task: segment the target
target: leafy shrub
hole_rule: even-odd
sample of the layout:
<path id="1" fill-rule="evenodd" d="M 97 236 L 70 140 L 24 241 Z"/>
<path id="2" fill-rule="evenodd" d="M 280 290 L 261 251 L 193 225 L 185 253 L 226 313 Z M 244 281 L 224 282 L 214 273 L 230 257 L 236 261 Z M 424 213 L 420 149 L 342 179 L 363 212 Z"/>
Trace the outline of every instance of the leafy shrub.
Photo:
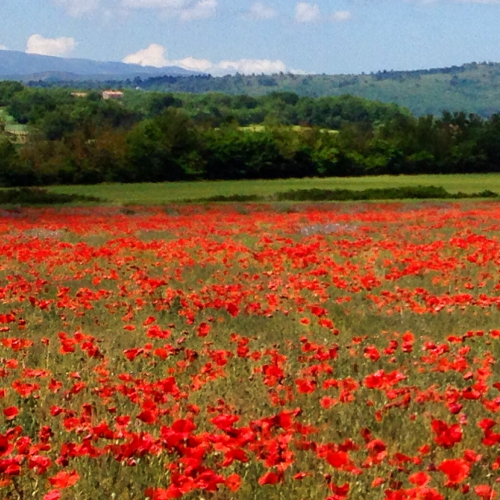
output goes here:
<path id="1" fill-rule="evenodd" d="M 217 195 L 210 197 L 197 199 L 187 200 L 183 200 L 186 202 L 250 202 L 265 201 L 264 197 L 256 195 L 246 195 L 237 194 L 228 196 L 222 195 Z"/>
<path id="2" fill-rule="evenodd" d="M 14 189 L 0 190 L 0 205 L 14 204 L 15 205 L 41 205 L 62 204 L 76 202 L 101 202 L 105 201 L 104 199 L 92 196 L 88 196 L 75 194 L 66 194 L 49 192 L 45 189 L 35 188 L 18 188 Z"/>
<path id="3" fill-rule="evenodd" d="M 184 202 L 193 203 L 230 202 L 288 201 L 314 201 L 318 202 L 339 201 L 401 200 L 406 199 L 455 199 L 478 198 L 499 198 L 498 194 L 490 190 L 486 190 L 476 193 L 450 193 L 442 187 L 432 186 L 408 186 L 395 188 L 373 188 L 362 190 L 338 189 L 333 190 L 316 188 L 292 190 L 277 193 L 272 196 L 267 197 L 256 195 L 244 195 L 238 194 L 226 196 L 222 195 L 196 199 L 184 200 Z"/>
<path id="4" fill-rule="evenodd" d="M 488 190 L 478 193 L 466 194 L 468 193 L 450 193 L 442 187 L 432 186 L 405 186 L 407 187 L 389 188 L 373 188 L 362 190 L 336 189 L 332 190 L 314 188 L 312 189 L 293 190 L 277 193 L 276 198 L 279 201 L 358 201 L 381 200 L 410 199 L 450 199 L 473 198 L 497 198 L 498 194 Z"/>

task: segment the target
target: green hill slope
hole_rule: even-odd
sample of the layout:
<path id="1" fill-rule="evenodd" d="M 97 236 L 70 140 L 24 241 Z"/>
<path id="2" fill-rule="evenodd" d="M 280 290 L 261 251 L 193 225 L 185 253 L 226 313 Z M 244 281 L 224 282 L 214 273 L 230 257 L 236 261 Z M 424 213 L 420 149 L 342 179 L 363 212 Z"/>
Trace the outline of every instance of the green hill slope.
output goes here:
<path id="1" fill-rule="evenodd" d="M 282 74 L 269 76 L 264 75 L 212 77 L 208 76 L 176 77 L 157 77 L 142 81 L 137 79 L 132 84 L 148 90 L 201 93 L 212 91 L 235 94 L 261 95 L 279 91 L 292 91 L 301 96 L 309 96 L 314 97 L 350 94 L 384 102 L 396 103 L 409 109 L 416 115 L 434 114 L 439 115 L 444 110 L 476 113 L 485 117 L 500 112 L 500 63 L 470 63 L 459 67 L 455 66 L 448 68 L 411 71 L 386 71 L 372 74 L 352 75 L 302 75 Z"/>

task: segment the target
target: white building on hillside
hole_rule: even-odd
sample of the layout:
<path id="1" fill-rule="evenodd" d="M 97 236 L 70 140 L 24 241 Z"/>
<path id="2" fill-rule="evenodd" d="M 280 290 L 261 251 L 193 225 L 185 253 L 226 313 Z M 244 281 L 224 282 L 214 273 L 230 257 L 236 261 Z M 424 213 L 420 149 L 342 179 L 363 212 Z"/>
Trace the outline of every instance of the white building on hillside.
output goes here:
<path id="1" fill-rule="evenodd" d="M 123 92 L 115 90 L 106 90 L 102 92 L 102 99 L 107 100 L 111 99 L 120 100 L 123 98 L 124 94 Z"/>

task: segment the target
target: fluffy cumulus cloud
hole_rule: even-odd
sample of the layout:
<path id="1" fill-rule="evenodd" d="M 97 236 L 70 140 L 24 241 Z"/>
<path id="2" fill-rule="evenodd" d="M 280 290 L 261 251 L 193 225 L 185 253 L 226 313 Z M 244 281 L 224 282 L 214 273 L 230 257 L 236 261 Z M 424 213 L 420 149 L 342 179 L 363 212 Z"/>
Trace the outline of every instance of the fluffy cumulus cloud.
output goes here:
<path id="1" fill-rule="evenodd" d="M 222 75 L 239 73 L 244 74 L 260 73 L 270 74 L 288 71 L 285 63 L 279 60 L 255 59 L 226 60 L 216 63 L 206 59 L 198 59 L 193 57 L 189 57 L 182 59 L 168 59 L 167 54 L 167 50 L 162 46 L 158 44 L 152 44 L 147 48 L 132 54 L 127 55 L 122 62 L 150 66 L 160 67 L 169 66 L 177 66 L 191 71 L 204 72 L 216 75 Z"/>
<path id="2" fill-rule="evenodd" d="M 350 20 L 352 17 L 352 15 L 350 11 L 335 11 L 332 15 L 332 21 L 337 22 L 341 22 Z"/>
<path id="3" fill-rule="evenodd" d="M 200 0 L 191 6 L 184 9 L 180 12 L 179 16 L 181 20 L 186 21 L 205 19 L 212 17 L 216 14 L 217 6 L 217 0 Z"/>
<path id="4" fill-rule="evenodd" d="M 176 66 L 189 70 L 198 72 L 202 72 L 211 73 L 213 67 L 213 63 L 206 59 L 199 59 L 192 57 L 188 57 L 180 60 L 174 60 L 170 61 L 170 64 Z"/>
<path id="5" fill-rule="evenodd" d="M 177 17 L 183 21 L 188 21 L 206 19 L 215 16 L 217 9 L 217 0 L 122 0 L 122 6 L 127 9 L 155 9 L 159 10 L 165 15 L 169 17 Z"/>
<path id="6" fill-rule="evenodd" d="M 295 20 L 300 23 L 309 23 L 318 21 L 320 18 L 320 7 L 316 4 L 312 4 L 305 2 L 300 2 L 296 4 L 295 15 Z"/>
<path id="7" fill-rule="evenodd" d="M 52 0 L 55 4 L 65 9 L 69 15 L 77 17 L 91 12 L 97 9 L 101 0 Z"/>
<path id="8" fill-rule="evenodd" d="M 54 56 L 68 56 L 74 49 L 76 45 L 74 38 L 70 37 L 52 38 L 46 38 L 39 34 L 35 34 L 30 36 L 27 42 L 26 53 L 35 54 Z"/>
<path id="9" fill-rule="evenodd" d="M 283 61 L 277 60 L 260 59 L 256 60 L 250 59 L 239 59 L 241 60 L 229 61 L 223 61 L 215 65 L 214 64 L 213 74 L 229 74 L 233 73 L 250 74 L 254 73 L 259 74 L 263 73 L 270 74 L 282 72 L 286 72 L 287 68 Z"/>
<path id="10" fill-rule="evenodd" d="M 273 8 L 261 2 L 253 3 L 248 11 L 248 17 L 255 19 L 264 20 L 271 19 L 277 16 L 277 11 Z"/>
<path id="11" fill-rule="evenodd" d="M 51 0 L 53 4 L 65 9 L 68 14 L 75 17 L 83 16 L 88 14 L 101 12 L 104 18 L 113 18 L 130 15 L 137 10 L 147 10 L 158 13 L 165 18 L 175 18 L 186 22 L 206 19 L 214 17 L 217 13 L 219 5 L 219 0 Z M 322 22 L 339 22 L 348 20 L 352 17 L 350 12 L 341 10 L 335 12 L 325 13 L 321 11 L 320 7 L 317 3 L 305 1 L 298 1 L 295 5 L 295 22 L 304 24 Z M 272 0 L 253 0 L 249 7 L 244 12 L 243 17 L 256 20 L 268 20 L 277 17 L 278 12 L 272 5 Z M 456 3 L 463 2 L 491 4 L 500 3 L 500 0 L 405 0 L 420 3 L 430 3 L 443 1 Z"/>
<path id="12" fill-rule="evenodd" d="M 319 21 L 342 22 L 351 19 L 352 15 L 350 11 L 336 11 L 331 14 L 323 15 L 320 9 L 319 5 L 305 2 L 300 2 L 296 4 L 295 15 L 295 22 L 304 24 L 321 22 Z"/>
<path id="13" fill-rule="evenodd" d="M 128 55 L 123 59 L 123 62 L 131 64 L 138 64 L 142 66 L 146 66 L 163 67 L 169 64 L 166 58 L 166 51 L 164 47 L 158 44 L 152 44 L 145 49 L 139 51 Z"/>
<path id="14" fill-rule="evenodd" d="M 185 0 L 121 0 L 124 7 L 131 8 L 161 9 L 180 9 L 185 7 L 189 3 Z"/>

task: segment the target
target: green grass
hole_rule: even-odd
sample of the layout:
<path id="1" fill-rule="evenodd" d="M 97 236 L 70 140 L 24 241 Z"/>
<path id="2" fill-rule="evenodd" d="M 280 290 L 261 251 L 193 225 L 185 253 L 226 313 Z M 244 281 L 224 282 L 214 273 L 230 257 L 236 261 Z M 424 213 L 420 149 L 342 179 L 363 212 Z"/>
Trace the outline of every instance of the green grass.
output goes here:
<path id="1" fill-rule="evenodd" d="M 266 125 L 258 124 L 254 124 L 242 127 L 238 128 L 243 131 L 254 132 L 263 132 L 267 129 Z M 299 125 L 293 125 L 284 127 L 295 132 L 301 132 L 313 130 L 313 128 L 311 127 Z M 334 135 L 339 133 L 340 131 L 323 128 L 319 130 L 320 132 L 329 134 Z"/>
<path id="2" fill-rule="evenodd" d="M 0 123 L 5 123 L 5 130 L 10 133 L 23 132 L 27 131 L 28 129 L 27 125 L 17 123 L 14 118 L 10 115 L 5 107 L 0 107 Z"/>
<path id="3" fill-rule="evenodd" d="M 500 174 L 468 174 L 466 175 L 431 175 L 409 176 L 381 176 L 350 178 L 329 178 L 321 179 L 317 178 L 274 180 L 218 181 L 183 182 L 174 183 L 112 184 L 104 184 L 88 186 L 58 186 L 48 189 L 57 193 L 74 194 L 104 198 L 115 204 L 128 204 L 149 205 L 177 202 L 187 199 L 197 199 L 218 196 L 249 195 L 272 196 L 279 192 L 290 190 L 318 188 L 325 189 L 347 189 L 360 190 L 374 188 L 385 188 L 422 185 L 427 186 L 440 186 L 452 193 L 462 192 L 467 193 L 476 193 L 486 189 L 500 193 Z"/>
<path id="4" fill-rule="evenodd" d="M 73 193 L 72 194 L 49 192 L 48 190 L 40 188 L 15 188 L 0 190 L 0 206 L 11 205 L 29 206 L 44 205 L 56 205 L 82 203 L 105 203 L 105 199 Z"/>
<path id="5" fill-rule="evenodd" d="M 10 115 L 8 113 L 6 108 L 2 107 L 0 107 L 0 121 L 4 122 L 6 124 L 14 124 L 15 122 L 14 118 Z"/>

